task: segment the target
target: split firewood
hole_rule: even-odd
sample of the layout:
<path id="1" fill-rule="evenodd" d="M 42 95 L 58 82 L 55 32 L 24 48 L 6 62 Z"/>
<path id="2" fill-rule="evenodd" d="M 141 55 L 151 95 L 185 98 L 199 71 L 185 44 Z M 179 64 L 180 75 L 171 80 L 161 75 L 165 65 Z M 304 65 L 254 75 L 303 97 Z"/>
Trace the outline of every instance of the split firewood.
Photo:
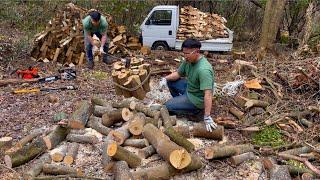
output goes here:
<path id="1" fill-rule="evenodd" d="M 209 147 L 205 149 L 205 158 L 208 159 L 213 159 L 232 156 L 237 155 L 248 152 L 252 152 L 253 150 L 253 146 L 250 144 L 243 144 L 239 145 L 216 145 Z"/>
<path id="2" fill-rule="evenodd" d="M 320 107 L 312 106 L 308 106 L 308 110 L 311 110 L 309 111 L 320 113 Z"/>
<path id="3" fill-rule="evenodd" d="M 147 146 L 149 146 L 149 142 L 145 139 L 128 139 L 124 141 L 123 146 L 129 146 L 139 148 L 143 148 Z"/>
<path id="4" fill-rule="evenodd" d="M 139 74 L 138 74 L 140 78 L 141 82 L 147 81 L 142 85 L 144 86 L 142 86 L 145 91 L 148 92 L 150 91 L 150 87 L 149 82 L 151 80 L 147 79 L 148 77 L 148 71 L 145 69 L 140 69 Z"/>
<path id="5" fill-rule="evenodd" d="M 191 157 L 190 155 L 185 149 L 171 141 L 166 135 L 153 125 L 151 124 L 146 124 L 144 127 L 143 135 L 149 142 L 151 144 L 154 146 L 158 154 L 162 157 L 173 166 L 177 169 L 182 169 L 188 166 L 191 162 Z"/>
<path id="6" fill-rule="evenodd" d="M 130 104 L 130 108 L 131 110 L 135 110 L 143 113 L 146 115 L 155 119 L 158 119 L 160 116 L 160 112 L 151 110 L 150 108 L 146 106 L 141 103 L 134 101 L 133 100 Z"/>
<path id="7" fill-rule="evenodd" d="M 35 165 L 29 170 L 25 173 L 23 174 L 23 178 L 26 180 L 32 180 L 42 172 L 43 166 L 44 164 L 49 163 L 51 162 L 51 158 L 49 154 L 47 153 L 45 154 L 44 154 L 38 159 L 34 162 Z"/>
<path id="8" fill-rule="evenodd" d="M 43 139 L 46 145 L 49 150 L 52 149 L 62 142 L 66 137 L 70 130 L 69 128 L 64 127 L 57 125 L 54 130 L 50 133 L 47 136 L 43 137 Z"/>
<path id="9" fill-rule="evenodd" d="M 108 106 L 105 106 L 95 105 L 93 109 L 93 115 L 98 117 L 102 117 L 104 115 L 102 114 L 108 113 L 115 110 L 115 109 L 110 106 L 112 105 Z"/>
<path id="10" fill-rule="evenodd" d="M 233 156 L 230 158 L 230 162 L 234 165 L 238 165 L 246 161 L 255 159 L 256 158 L 254 154 L 252 153 L 254 152 L 246 152 L 248 153 L 244 153 L 239 155 Z"/>
<path id="11" fill-rule="evenodd" d="M 144 159 L 146 159 L 156 153 L 156 149 L 151 145 L 148 146 L 143 148 L 138 151 L 139 158 L 140 157 Z"/>
<path id="12" fill-rule="evenodd" d="M 115 142 L 113 142 L 109 144 L 107 148 L 107 154 L 111 157 L 117 160 L 124 161 L 126 161 L 131 168 L 135 168 L 141 165 L 142 161 L 140 157 L 133 153 L 127 150 L 120 146 Z"/>
<path id="13" fill-rule="evenodd" d="M 120 83 L 117 77 L 119 76 L 120 72 L 118 71 L 112 70 L 112 71 L 111 75 L 114 83 L 120 84 Z M 114 87 L 115 89 L 116 95 L 122 95 L 122 91 L 123 92 L 121 88 L 115 85 Z M 122 68 L 121 66 L 120 68 Z"/>
<path id="14" fill-rule="evenodd" d="M 85 126 L 92 112 L 92 107 L 88 101 L 81 101 L 79 105 L 77 107 L 76 111 L 74 111 L 72 115 L 70 120 L 69 121 L 70 124 L 68 125 L 72 128 L 77 129 L 81 129 L 85 128 Z"/>
<path id="15" fill-rule="evenodd" d="M 194 137 L 200 137 L 210 139 L 218 140 L 222 140 L 224 135 L 224 128 L 223 126 L 219 126 L 211 132 L 208 132 L 206 129 L 205 125 L 202 123 L 196 123 L 192 126 L 178 126 L 174 127 L 174 129 L 185 137 L 187 138 Z"/>
<path id="16" fill-rule="evenodd" d="M 50 164 L 44 164 L 42 170 L 44 174 L 61 175 L 69 174 L 73 174 L 77 175 L 82 176 L 83 174 L 82 170 L 78 169 L 68 166 L 64 165 Z"/>
<path id="17" fill-rule="evenodd" d="M 173 129 L 173 127 L 169 127 L 165 129 L 164 132 L 170 139 L 178 145 L 179 145 L 184 148 L 189 152 L 191 152 L 195 150 L 195 146 L 182 135 L 178 132 Z"/>
<path id="18" fill-rule="evenodd" d="M 146 95 L 146 91 L 142 88 L 144 87 L 137 87 L 140 86 L 142 82 L 139 76 L 140 75 L 131 75 L 128 79 L 123 85 L 126 87 L 132 88 L 136 88 L 135 89 L 134 91 L 131 91 L 131 94 L 136 98 L 142 100 L 144 99 Z"/>
<path id="19" fill-rule="evenodd" d="M 124 141 L 130 137 L 130 134 L 128 128 L 128 123 L 126 123 L 122 125 L 123 126 L 119 128 L 111 131 L 109 134 L 112 139 L 120 145 L 124 143 Z"/>
<path id="20" fill-rule="evenodd" d="M 45 152 L 47 149 L 47 147 L 45 141 L 40 137 L 39 137 L 34 140 L 34 141 L 20 149 L 9 154 L 5 155 L 4 159 L 6 166 L 10 167 L 16 167 L 25 163 L 29 162 L 29 161 Z"/>
<path id="21" fill-rule="evenodd" d="M 133 172 L 132 173 L 135 179 L 171 179 L 169 178 L 177 174 L 183 173 L 187 173 L 193 171 L 194 171 L 203 167 L 203 164 L 198 156 L 192 154 L 191 157 L 191 162 L 188 166 L 183 169 L 177 169 L 168 163 L 166 162 L 154 167 L 151 167 L 137 170 Z"/>
<path id="22" fill-rule="evenodd" d="M 133 176 L 130 171 L 130 170 L 126 161 L 117 161 L 113 167 L 114 175 L 115 176 L 114 179 L 117 180 L 134 180 Z"/>
<path id="23" fill-rule="evenodd" d="M 72 142 L 84 143 L 95 144 L 99 142 L 99 140 L 95 135 L 83 134 L 85 135 L 73 134 L 68 134 L 66 138 L 67 141 Z"/>
<path id="24" fill-rule="evenodd" d="M 69 143 L 67 146 L 67 151 L 65 156 L 63 160 L 64 163 L 68 165 L 74 164 L 72 163 L 75 162 L 76 157 L 78 153 L 79 145 L 78 143 L 74 142 L 73 143 Z"/>
<path id="25" fill-rule="evenodd" d="M 102 124 L 105 126 L 109 127 L 116 123 L 123 121 L 123 120 L 126 121 L 130 120 L 132 118 L 133 114 L 128 108 L 121 108 L 123 109 L 119 109 L 103 114 L 102 119 Z"/>
<path id="26" fill-rule="evenodd" d="M 64 158 L 67 152 L 67 145 L 61 145 L 61 146 L 54 149 L 50 152 L 51 159 L 56 162 L 61 162 Z"/>
<path id="27" fill-rule="evenodd" d="M 237 108 L 235 107 L 231 107 L 233 108 L 229 108 L 229 112 L 232 114 L 240 120 L 244 117 L 244 113 Z"/>
<path id="28" fill-rule="evenodd" d="M 102 118 L 96 117 L 93 115 L 91 115 L 87 124 L 87 126 L 93 129 L 102 134 L 107 136 L 111 131 L 111 129 L 107 127 L 102 124 Z"/>

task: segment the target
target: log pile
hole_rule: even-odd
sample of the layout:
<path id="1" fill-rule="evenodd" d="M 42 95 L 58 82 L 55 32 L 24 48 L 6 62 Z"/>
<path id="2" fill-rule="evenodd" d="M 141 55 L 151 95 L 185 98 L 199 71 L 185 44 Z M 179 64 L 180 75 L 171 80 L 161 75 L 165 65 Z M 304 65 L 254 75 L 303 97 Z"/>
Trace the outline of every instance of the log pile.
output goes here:
<path id="1" fill-rule="evenodd" d="M 183 40 L 189 38 L 195 38 L 199 40 L 206 40 L 216 38 L 223 38 L 228 37 L 228 33 L 225 25 L 227 21 L 226 20 L 226 19 L 218 15 L 213 13 L 213 14 L 202 12 L 196 8 L 194 8 L 191 6 L 186 6 L 180 9 L 180 23 L 178 28 L 177 37 L 178 39 Z"/>
<path id="2" fill-rule="evenodd" d="M 47 25 L 45 30 L 35 36 L 34 42 L 34 46 L 31 52 L 32 57 L 37 60 L 47 60 L 67 65 L 71 64 L 81 64 L 86 62 L 85 57 L 85 52 L 83 32 L 82 19 L 86 17 L 89 11 L 86 9 L 75 5 L 71 3 L 65 5 L 64 9 L 58 10 L 54 18 L 51 19 Z M 119 53 L 128 54 L 130 49 L 139 49 L 141 45 L 139 44 L 139 40 L 135 37 L 127 35 L 126 31 L 124 26 L 117 26 L 111 21 L 112 17 L 108 14 L 103 14 L 106 18 L 108 22 L 108 38 L 111 38 L 109 53 Z"/>
<path id="3" fill-rule="evenodd" d="M 129 59 L 126 59 L 113 63 L 112 78 L 115 86 L 115 90 L 117 95 L 122 95 L 126 98 L 130 97 L 134 97 L 141 100 L 145 98 L 146 94 L 146 93 L 150 91 L 149 80 L 150 82 L 150 64 L 146 63 L 144 63 L 144 58 L 139 58 L 133 57 Z"/>

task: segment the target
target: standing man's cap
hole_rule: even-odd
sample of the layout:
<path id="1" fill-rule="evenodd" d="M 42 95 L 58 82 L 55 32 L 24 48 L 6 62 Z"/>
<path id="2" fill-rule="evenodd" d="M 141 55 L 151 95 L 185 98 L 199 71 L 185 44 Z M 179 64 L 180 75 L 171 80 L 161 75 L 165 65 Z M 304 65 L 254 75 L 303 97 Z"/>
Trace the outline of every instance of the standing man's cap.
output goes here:
<path id="1" fill-rule="evenodd" d="M 97 11 L 93 11 L 89 13 L 90 17 L 95 21 L 99 21 L 101 17 L 101 14 Z"/>

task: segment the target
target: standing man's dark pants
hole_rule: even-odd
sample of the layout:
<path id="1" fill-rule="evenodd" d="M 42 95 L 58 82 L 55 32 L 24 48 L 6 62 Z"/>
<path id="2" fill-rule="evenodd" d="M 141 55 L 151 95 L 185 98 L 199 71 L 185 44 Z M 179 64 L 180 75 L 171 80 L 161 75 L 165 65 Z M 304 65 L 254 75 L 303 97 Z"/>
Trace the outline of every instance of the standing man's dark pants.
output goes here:
<path id="1" fill-rule="evenodd" d="M 92 49 L 93 47 L 89 40 L 87 36 L 87 34 L 88 33 L 84 32 L 85 40 L 85 47 L 86 53 L 88 64 L 93 64 L 93 56 Z M 108 50 L 109 48 L 107 43 L 105 43 L 104 47 L 103 45 L 103 49 L 105 53 L 104 55 L 103 53 L 103 62 L 105 63 L 109 63 L 109 60 L 107 56 Z M 102 36 L 99 32 L 96 32 L 91 34 L 93 37 L 94 33 L 101 41 Z"/>

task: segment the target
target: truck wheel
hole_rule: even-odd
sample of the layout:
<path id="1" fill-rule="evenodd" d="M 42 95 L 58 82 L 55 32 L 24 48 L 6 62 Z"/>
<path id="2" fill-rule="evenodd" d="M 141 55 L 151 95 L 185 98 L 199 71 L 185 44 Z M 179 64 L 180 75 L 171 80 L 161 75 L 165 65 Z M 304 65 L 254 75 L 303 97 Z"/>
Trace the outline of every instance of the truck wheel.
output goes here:
<path id="1" fill-rule="evenodd" d="M 167 51 L 169 49 L 167 44 L 164 42 L 155 42 L 152 47 L 153 50 L 163 50 Z"/>

